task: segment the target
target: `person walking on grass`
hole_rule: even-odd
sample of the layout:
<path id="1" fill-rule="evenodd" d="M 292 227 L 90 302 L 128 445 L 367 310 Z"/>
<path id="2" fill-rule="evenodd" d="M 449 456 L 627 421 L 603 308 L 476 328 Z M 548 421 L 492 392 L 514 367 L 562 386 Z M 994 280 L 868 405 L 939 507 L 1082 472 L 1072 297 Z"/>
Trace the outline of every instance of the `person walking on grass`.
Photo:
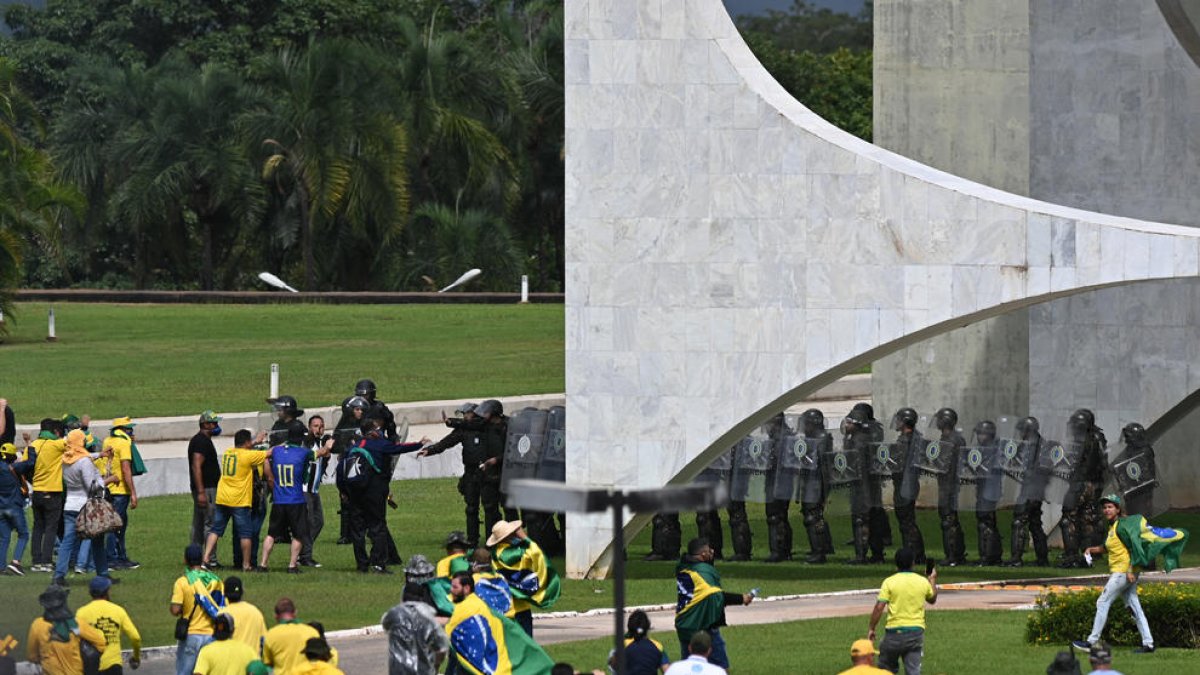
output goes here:
<path id="1" fill-rule="evenodd" d="M 199 431 L 190 439 L 187 451 L 190 490 L 193 498 L 193 514 L 190 533 L 191 543 L 204 547 L 208 534 L 212 531 L 212 524 L 215 508 L 215 499 L 220 477 L 220 466 L 215 446 L 212 439 L 222 432 L 219 424 L 220 418 L 212 410 L 202 412 L 199 418 Z M 204 562 L 209 569 L 217 569 L 221 567 L 213 550 L 211 558 L 206 558 Z"/>
<path id="2" fill-rule="evenodd" d="M 304 446 L 307 431 L 303 424 L 288 426 L 286 443 L 272 448 L 268 468 L 268 477 L 274 479 L 273 500 L 267 536 L 263 543 L 258 570 L 267 571 L 267 564 L 275 541 L 290 538 L 288 573 L 299 574 L 299 554 L 306 543 L 310 541 L 309 521 L 307 500 L 304 490 L 304 474 L 311 460 L 329 456 L 333 441 L 329 439 L 317 452 Z"/>
<path id="3" fill-rule="evenodd" d="M 258 654 L 244 643 L 232 638 L 237 624 L 229 614 L 221 613 L 214 620 L 213 641 L 201 649 L 196 662 L 193 675 L 244 675 L 252 664 L 260 659 Z"/>
<path id="4" fill-rule="evenodd" d="M 89 593 L 93 600 L 76 611 L 76 623 L 90 625 L 101 631 L 105 636 L 107 645 L 101 655 L 99 675 L 123 675 L 122 662 L 121 634 L 128 636 L 132 650 L 130 667 L 135 670 L 139 667 L 141 659 L 141 635 L 125 609 L 110 600 L 111 579 L 99 576 L 92 579 L 89 585 Z"/>
<path id="5" fill-rule="evenodd" d="M 1109 526 L 1103 545 L 1088 547 L 1085 552 L 1091 555 L 1107 555 L 1110 574 L 1109 578 L 1097 601 L 1092 630 L 1087 639 L 1074 641 L 1073 646 L 1080 651 L 1089 652 L 1093 644 L 1098 641 L 1106 624 L 1110 607 L 1119 595 L 1133 614 L 1142 644 L 1133 653 L 1153 653 L 1155 648 L 1148 621 L 1139 601 L 1137 586 L 1140 571 L 1162 554 L 1164 558 L 1164 569 L 1167 573 L 1178 567 L 1180 554 L 1188 538 L 1188 531 L 1178 529 L 1149 527 L 1143 515 L 1123 516 L 1121 496 L 1110 494 L 1100 498 L 1102 513 Z"/>
<path id="6" fill-rule="evenodd" d="M 710 652 L 707 656 L 707 661 L 723 668 L 729 668 L 729 660 L 719 628 L 726 625 L 725 610 L 728 605 L 749 605 L 755 597 L 753 593 L 737 594 L 722 591 L 720 575 L 712 563 L 715 553 L 707 539 L 701 537 L 689 541 L 687 555 L 681 559 L 676 568 L 677 603 L 675 613 L 675 628 L 681 647 L 682 657 L 686 659 L 691 652 L 693 636 L 703 633 L 707 635 Z"/>
<path id="7" fill-rule="evenodd" d="M 915 556 L 912 549 L 903 547 L 895 553 L 895 562 L 898 572 L 884 580 L 877 601 L 871 614 L 867 639 L 874 643 L 876 636 L 876 627 L 886 610 L 888 616 L 885 626 L 885 636 L 879 647 L 879 666 L 892 673 L 898 673 L 902 661 L 907 675 L 920 675 L 922 663 L 925 627 L 925 603 L 934 604 L 938 595 L 936 569 L 930 571 L 928 579 L 912 571 Z"/>
<path id="8" fill-rule="evenodd" d="M 267 479 L 271 482 L 271 473 L 267 461 L 271 455 L 271 451 L 254 450 L 251 430 L 241 429 L 234 435 L 234 445 L 224 453 L 221 462 L 221 475 L 215 495 L 215 506 L 204 552 L 204 560 L 214 560 L 216 546 L 229 523 L 233 523 L 234 535 L 240 546 L 243 573 L 252 570 L 252 538 L 254 534 L 251 521 L 255 469 L 265 466 Z"/>
<path id="9" fill-rule="evenodd" d="M 114 479 L 108 487 L 114 508 L 122 520 L 122 528 L 107 536 L 106 542 L 109 564 L 114 569 L 137 569 L 141 564 L 129 558 L 126 543 L 126 536 L 129 520 L 128 510 L 138 507 L 138 498 L 134 482 L 133 464 L 134 430 L 135 424 L 129 416 L 113 419 L 110 435 L 103 443 L 103 449 L 109 460 Z"/>
<path id="10" fill-rule="evenodd" d="M 227 604 L 222 611 L 234 620 L 234 629 L 232 638 L 245 644 L 253 650 L 257 655 L 261 655 L 265 636 L 267 630 L 262 612 L 253 604 L 244 600 L 244 587 L 242 579 L 236 576 L 230 576 L 225 579 L 224 585 Z"/>
<path id="11" fill-rule="evenodd" d="M 35 464 L 35 458 L 17 462 L 18 450 L 14 444 L 6 442 L 0 445 L 0 565 L 5 565 L 5 560 L 12 560 L 0 569 L 0 574 L 24 576 L 25 572 L 20 561 L 30 538 L 24 507 L 27 490 L 26 482 L 32 478 Z M 18 535 L 12 557 L 8 558 L 10 535 L 15 530 Z"/>
<path id="12" fill-rule="evenodd" d="M 98 652 L 103 653 L 107 645 L 104 633 L 90 625 L 77 623 L 67 604 L 68 589 L 57 585 L 52 585 L 39 595 L 38 600 L 43 609 L 43 615 L 32 622 L 26 641 L 26 657 L 29 662 L 40 666 L 42 675 L 80 675 L 84 672 L 83 649 L 82 641 L 86 641 Z"/>
<path id="13" fill-rule="evenodd" d="M 172 591 L 169 608 L 171 615 L 188 620 L 183 632 L 184 637 L 178 640 L 176 654 L 176 675 L 193 675 L 199 652 L 204 646 L 213 641 L 214 621 L 225 605 L 224 588 L 221 579 L 203 567 L 203 548 L 197 544 L 191 544 L 185 548 L 184 561 L 187 568 L 184 575 L 176 579 Z"/>

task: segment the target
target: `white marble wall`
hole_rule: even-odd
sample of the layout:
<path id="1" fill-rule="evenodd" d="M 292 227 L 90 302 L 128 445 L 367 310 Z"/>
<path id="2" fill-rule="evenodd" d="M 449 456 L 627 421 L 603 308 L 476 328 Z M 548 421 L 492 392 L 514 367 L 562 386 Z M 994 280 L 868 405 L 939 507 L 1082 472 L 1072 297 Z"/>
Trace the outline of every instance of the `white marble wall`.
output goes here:
<path id="1" fill-rule="evenodd" d="M 1137 280 L 1197 275 L 1200 258 L 1200 231 L 1055 206 L 975 184 L 880 149 L 837 130 L 788 96 L 754 59 L 718 0 L 566 0 L 567 396 L 571 409 L 569 482 L 614 487 L 653 486 L 688 480 L 710 459 L 781 405 L 796 401 L 849 370 L 918 339 L 1052 297 Z M 605 515 L 571 517 L 567 566 L 569 575 L 603 574 L 610 531 Z"/>

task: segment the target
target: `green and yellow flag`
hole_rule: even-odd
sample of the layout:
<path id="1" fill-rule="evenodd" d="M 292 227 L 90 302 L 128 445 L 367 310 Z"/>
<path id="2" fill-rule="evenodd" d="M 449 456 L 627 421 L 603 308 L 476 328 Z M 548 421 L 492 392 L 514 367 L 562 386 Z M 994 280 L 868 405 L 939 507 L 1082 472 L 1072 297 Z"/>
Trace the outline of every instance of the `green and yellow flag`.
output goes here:
<path id="1" fill-rule="evenodd" d="M 706 562 L 690 561 L 685 559 L 678 564 L 676 570 L 677 592 L 677 602 L 675 618 L 675 628 L 681 641 L 688 641 L 695 632 L 707 629 L 719 623 L 724 613 L 724 597 L 720 584 L 720 576 L 715 567 Z"/>
<path id="2" fill-rule="evenodd" d="M 445 628 L 461 669 L 472 675 L 542 675 L 549 672 L 555 664 L 550 658 L 516 622 L 500 614 L 475 594 L 470 594 L 455 606 L 454 612 Z"/>
<path id="3" fill-rule="evenodd" d="M 1119 518 L 1116 529 L 1118 536 L 1122 543 L 1129 551 L 1131 565 L 1138 567 L 1147 567 L 1161 554 L 1164 560 L 1163 570 L 1169 572 L 1179 567 L 1179 557 L 1190 534 L 1185 530 L 1177 528 L 1151 527 L 1142 515 L 1134 515 Z"/>
<path id="4" fill-rule="evenodd" d="M 493 566 L 508 584 L 514 598 L 527 601 L 540 608 L 547 609 L 554 605 L 561 593 L 561 579 L 540 548 L 532 540 L 522 539 L 516 545 L 501 541 L 493 551 Z"/>

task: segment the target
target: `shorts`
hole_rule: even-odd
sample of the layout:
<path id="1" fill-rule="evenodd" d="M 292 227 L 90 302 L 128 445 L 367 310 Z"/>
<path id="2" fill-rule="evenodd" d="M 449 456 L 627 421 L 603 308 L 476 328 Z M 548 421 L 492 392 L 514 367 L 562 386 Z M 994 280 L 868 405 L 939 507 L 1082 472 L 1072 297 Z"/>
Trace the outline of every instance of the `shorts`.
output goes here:
<path id="1" fill-rule="evenodd" d="M 307 510 L 307 504 L 274 504 L 271 510 L 268 528 L 268 535 L 277 540 L 293 538 L 303 541 L 309 539 L 309 530 Z"/>
<path id="2" fill-rule="evenodd" d="M 228 522 L 233 521 L 235 537 L 241 539 L 254 537 L 251 519 L 250 507 L 236 507 L 217 504 L 214 508 L 211 531 L 219 537 L 223 536 Z"/>

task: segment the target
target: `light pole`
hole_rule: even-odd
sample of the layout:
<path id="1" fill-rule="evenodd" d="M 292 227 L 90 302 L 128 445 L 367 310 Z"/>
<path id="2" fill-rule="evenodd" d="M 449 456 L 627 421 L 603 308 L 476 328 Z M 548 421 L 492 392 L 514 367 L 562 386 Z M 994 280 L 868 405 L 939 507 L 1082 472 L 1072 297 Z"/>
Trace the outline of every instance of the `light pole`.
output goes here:
<path id="1" fill-rule="evenodd" d="M 624 636 L 625 574 L 625 556 L 623 530 L 623 512 L 627 507 L 631 512 L 670 513 L 714 510 L 728 506 L 728 493 L 724 484 L 705 484 L 643 489 L 632 489 L 575 487 L 556 482 L 531 479 L 513 479 L 508 487 L 508 506 L 548 512 L 593 513 L 610 510 L 612 515 L 612 562 L 614 617 L 614 672 L 621 675 L 625 672 Z"/>

